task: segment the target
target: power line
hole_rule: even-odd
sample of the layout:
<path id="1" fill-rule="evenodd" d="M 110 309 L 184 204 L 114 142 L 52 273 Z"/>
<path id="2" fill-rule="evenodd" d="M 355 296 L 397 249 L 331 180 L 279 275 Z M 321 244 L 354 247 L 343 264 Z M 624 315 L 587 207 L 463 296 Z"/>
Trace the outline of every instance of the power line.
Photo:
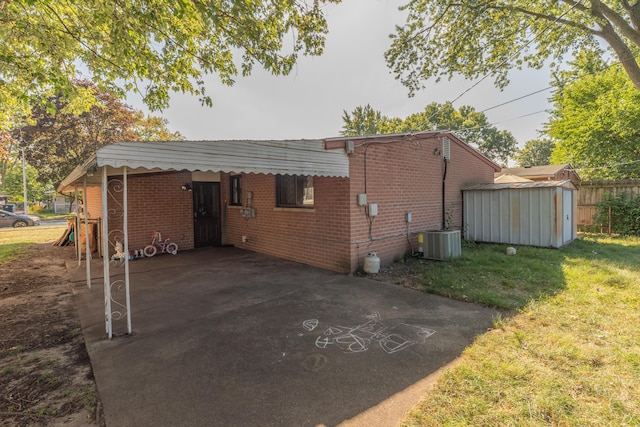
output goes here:
<path id="1" fill-rule="evenodd" d="M 549 112 L 546 110 L 540 110 L 535 112 L 529 113 L 512 118 L 502 121 L 511 121 L 526 117 L 542 113 L 544 113 Z M 497 122 L 493 124 L 498 124 L 503 122 Z"/>
<path id="2" fill-rule="evenodd" d="M 525 98 L 534 95 L 548 90 L 553 88 L 552 86 L 548 86 L 548 87 L 529 93 L 519 97 L 513 99 L 502 103 L 485 109 L 480 111 L 479 112 L 479 113 L 483 113 L 491 110 L 511 103 Z"/>
<path id="3" fill-rule="evenodd" d="M 497 69 L 502 66 L 508 61 L 518 54 L 526 48 L 543 34 L 550 27 L 557 22 L 579 5 L 581 3 L 577 2 L 573 4 L 573 6 L 557 17 L 554 21 L 550 22 L 537 34 L 514 52 L 514 53 L 497 64 L 493 67 L 480 79 L 470 87 L 468 88 L 450 102 L 452 104 L 479 85 L 483 81 L 488 77 Z"/>
<path id="4" fill-rule="evenodd" d="M 498 124 L 502 123 L 506 121 L 511 121 L 533 115 L 547 112 L 547 110 L 539 110 L 539 111 L 519 116 L 505 120 L 501 122 L 495 122 L 489 123 L 483 126 L 475 126 L 457 129 L 438 129 L 422 131 L 415 131 L 414 134 L 425 134 L 434 133 L 449 132 L 454 133 L 459 132 L 476 130 L 488 128 L 493 127 Z M 389 141 L 392 142 L 397 142 L 395 141 Z"/>
<path id="5" fill-rule="evenodd" d="M 453 104 L 476 87 L 489 76 L 498 68 L 503 65 L 509 60 L 526 48 L 545 32 L 548 28 L 562 18 L 576 7 L 580 2 L 576 2 L 568 9 L 553 21 L 549 23 L 533 37 L 522 46 L 515 51 L 515 52 L 493 67 L 479 80 L 470 87 L 465 90 L 455 98 L 447 103 Z M 527 97 L 550 89 L 552 87 L 548 87 L 534 92 L 512 100 L 486 109 L 480 112 L 482 113 L 489 110 L 500 107 Z M 435 111 L 429 118 L 430 120 L 437 115 L 439 111 Z M 537 114 L 540 112 L 532 113 L 529 115 Z"/>
<path id="6" fill-rule="evenodd" d="M 479 111 L 481 113 L 497 108 L 501 107 L 520 100 L 536 94 L 544 92 L 551 89 L 556 88 L 554 86 L 550 86 L 535 91 L 510 100 Z M 588 75 L 595 75 L 609 69 L 613 67 L 621 64 L 621 61 L 617 61 L 612 63 L 607 66 L 602 70 L 593 71 L 588 73 Z M 530 115 L 536 114 L 546 111 L 542 110 L 532 113 L 507 120 L 507 121 L 512 120 Z M 577 80 L 582 77 L 578 75 L 571 78 L 563 83 L 569 83 Z M 639 56 L 636 59 L 640 58 Z"/>
<path id="7" fill-rule="evenodd" d="M 577 171 L 590 170 L 595 170 L 608 169 L 617 167 L 636 163 L 640 162 L 640 160 L 633 160 L 635 161 L 623 162 L 617 163 L 612 165 L 597 167 L 591 167 L 575 168 L 573 169 Z"/>

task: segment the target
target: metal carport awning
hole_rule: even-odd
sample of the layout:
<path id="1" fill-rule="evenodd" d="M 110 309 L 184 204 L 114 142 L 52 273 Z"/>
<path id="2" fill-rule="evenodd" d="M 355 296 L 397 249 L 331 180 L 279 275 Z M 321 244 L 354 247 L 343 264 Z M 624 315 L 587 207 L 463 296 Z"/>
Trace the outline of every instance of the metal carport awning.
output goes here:
<path id="1" fill-rule="evenodd" d="M 131 334 L 131 315 L 129 295 L 129 259 L 125 256 L 124 265 L 125 271 L 124 280 L 111 281 L 109 263 L 109 245 L 108 202 L 107 197 L 109 176 L 122 176 L 124 225 L 123 236 L 124 253 L 129 254 L 128 244 L 127 177 L 131 174 L 170 171 L 204 171 L 234 173 L 279 174 L 336 177 L 349 177 L 349 159 L 347 153 L 341 150 L 325 150 L 324 140 L 253 141 L 249 140 L 235 141 L 224 141 L 130 142 L 119 142 L 102 147 L 87 161 L 73 170 L 58 187 L 58 192 L 78 191 L 78 185 L 82 183 L 85 199 L 87 186 L 102 186 L 102 229 L 105 305 L 105 327 L 107 335 L 111 340 L 113 332 L 113 320 L 111 287 L 124 281 L 126 299 L 124 303 L 115 302 L 127 312 L 118 311 L 118 316 L 127 317 L 127 331 Z M 87 283 L 90 288 L 90 250 L 87 244 Z"/>
<path id="2" fill-rule="evenodd" d="M 234 173 L 289 174 L 316 176 L 349 177 L 349 161 L 346 152 L 338 150 L 325 150 L 323 140 L 297 140 L 275 141 L 229 140 L 225 141 L 132 142 L 119 142 L 102 147 L 89 160 L 75 168 L 62 182 L 57 189 L 61 192 L 71 191 L 76 184 L 86 179 L 87 185 L 101 185 L 101 175 L 97 168 L 108 167 L 108 176 L 121 175 L 123 167 L 127 167 L 130 174 L 166 171 L 205 171 Z"/>

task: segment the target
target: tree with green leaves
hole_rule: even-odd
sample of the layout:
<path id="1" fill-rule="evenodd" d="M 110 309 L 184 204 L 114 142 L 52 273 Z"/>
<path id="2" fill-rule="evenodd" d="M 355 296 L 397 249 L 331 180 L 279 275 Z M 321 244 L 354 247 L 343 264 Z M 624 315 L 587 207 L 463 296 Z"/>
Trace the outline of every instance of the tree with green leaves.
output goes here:
<path id="1" fill-rule="evenodd" d="M 574 64 L 573 80 L 559 86 L 552 98 L 554 108 L 545 132 L 557 142 L 552 152 L 551 161 L 556 164 L 571 163 L 574 168 L 579 169 L 582 179 L 617 179 L 640 178 L 640 93 L 627 77 L 621 66 L 615 65 L 607 68 L 595 67 L 601 70 L 592 74 L 593 68 L 590 64 L 582 74 L 579 70 L 584 69 L 585 63 L 578 62 Z"/>
<path id="2" fill-rule="evenodd" d="M 5 130 L 0 130 L 0 185 L 2 185 L 9 161 L 10 161 L 10 153 L 12 149 L 13 145 L 15 141 L 9 132 Z"/>
<path id="3" fill-rule="evenodd" d="M 218 76 L 223 84 L 232 85 L 239 72 L 248 76 L 256 63 L 276 75 L 289 73 L 300 55 L 319 55 L 323 51 L 327 25 L 323 7 L 325 3 L 337 3 L 341 0 L 250 0 L 172 1 L 168 0 L 64 1 L 0 0 L 0 129 L 13 114 L 35 100 L 46 100 L 55 94 L 61 94 L 68 98 L 77 96 L 90 98 L 90 94 L 72 83 L 82 73 L 96 83 L 102 92 L 110 92 L 122 98 L 130 91 L 139 93 L 150 110 L 156 110 L 168 107 L 170 94 L 175 91 L 197 95 L 205 105 L 210 105 L 213 99 L 206 91 L 204 76 L 209 74 Z"/>
<path id="4" fill-rule="evenodd" d="M 383 133 L 383 125 L 387 123 L 389 119 L 381 114 L 381 112 L 373 109 L 369 103 L 365 106 L 358 106 L 350 113 L 345 110 L 344 109 L 342 118 L 343 122 L 343 129 L 339 132 L 343 135 L 348 136 L 353 136 L 374 135 Z"/>
<path id="5" fill-rule="evenodd" d="M 63 95 L 50 97 L 47 102 L 55 107 L 52 111 L 44 107 L 45 103 L 36 103 L 30 114 L 30 122 L 12 130 L 12 136 L 17 142 L 17 148 L 24 149 L 27 162 L 38 170 L 38 181 L 57 184 L 77 166 L 87 160 L 100 147 L 117 141 L 162 140 L 182 140 L 180 133 L 172 133 L 166 129 L 166 120 L 153 117 L 145 117 L 141 112 L 135 111 L 110 94 L 101 92 L 90 82 L 76 82 L 77 86 L 89 89 L 98 103 L 79 115 L 72 107 L 73 103 Z"/>
<path id="6" fill-rule="evenodd" d="M 517 149 L 512 159 L 515 160 L 519 167 L 534 166 L 541 166 L 550 164 L 551 153 L 556 144 L 550 138 L 541 138 L 527 141 L 522 149 Z"/>
<path id="7" fill-rule="evenodd" d="M 135 140 L 142 141 L 177 141 L 185 139 L 179 132 L 171 132 L 168 128 L 169 123 L 168 120 L 162 117 L 147 115 L 146 117 L 142 111 L 134 111 L 134 121 L 131 126 L 131 130 L 135 135 Z"/>
<path id="8" fill-rule="evenodd" d="M 463 140 L 476 148 L 488 158 L 504 166 L 516 149 L 517 142 L 515 138 L 510 132 L 498 129 L 489 123 L 484 113 L 478 112 L 471 106 L 463 106 L 456 110 L 450 103 L 441 104 L 437 103 L 430 103 L 422 112 L 411 115 L 404 119 L 396 118 L 390 118 L 375 110 L 368 105 L 364 107 L 357 107 L 352 114 L 344 113 L 342 134 L 351 136 L 362 135 L 359 130 L 366 130 L 370 134 L 386 134 L 431 131 L 433 130 L 452 131 Z"/>
<path id="9" fill-rule="evenodd" d="M 609 48 L 609 53 L 620 62 L 636 89 L 640 90 L 640 67 L 637 55 L 640 45 L 640 2 L 624 0 L 559 0 L 555 1 L 539 0 L 482 1 L 464 0 L 454 2 L 431 0 L 413 0 L 401 8 L 407 12 L 406 24 L 397 28 L 392 45 L 385 55 L 388 64 L 398 79 L 413 93 L 422 88 L 426 80 L 459 75 L 474 79 L 492 75 L 495 85 L 502 87 L 508 85 L 508 70 L 527 67 L 538 69 L 549 63 L 552 68 L 562 65 L 566 55 L 574 56 L 579 51 L 599 52 L 604 44 Z"/>
<path id="10" fill-rule="evenodd" d="M 8 195 L 13 202 L 24 202 L 22 162 L 20 156 L 17 151 L 9 163 L 4 175 L 2 185 L 0 186 L 2 194 Z M 28 191 L 28 199 L 29 203 L 36 202 L 42 202 L 50 199 L 50 195 L 53 190 L 51 183 L 44 183 L 38 180 L 38 172 L 34 167 L 27 165 L 25 169 L 26 180 Z"/>

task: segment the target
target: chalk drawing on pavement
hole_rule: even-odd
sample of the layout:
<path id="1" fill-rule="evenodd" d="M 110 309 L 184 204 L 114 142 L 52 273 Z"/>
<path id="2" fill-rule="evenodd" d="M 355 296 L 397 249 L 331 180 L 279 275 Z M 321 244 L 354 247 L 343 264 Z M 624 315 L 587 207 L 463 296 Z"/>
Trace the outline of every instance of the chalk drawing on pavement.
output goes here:
<path id="1" fill-rule="evenodd" d="M 436 332 L 424 326 L 408 323 L 398 319 L 394 319 L 383 322 L 379 313 L 375 312 L 365 316 L 365 322 L 351 326 L 336 325 L 325 328 L 321 335 L 317 336 L 315 343 L 316 347 L 323 349 L 334 347 L 346 353 L 358 353 L 368 351 L 371 347 L 376 345 L 388 354 L 392 354 L 406 349 L 413 345 L 425 344 L 426 340 Z M 320 324 L 319 319 L 310 319 L 303 322 L 303 327 L 310 332 L 315 330 Z"/>
<path id="2" fill-rule="evenodd" d="M 307 330 L 308 331 L 313 331 L 319 324 L 319 320 L 317 319 L 308 319 L 303 322 L 303 328 Z"/>

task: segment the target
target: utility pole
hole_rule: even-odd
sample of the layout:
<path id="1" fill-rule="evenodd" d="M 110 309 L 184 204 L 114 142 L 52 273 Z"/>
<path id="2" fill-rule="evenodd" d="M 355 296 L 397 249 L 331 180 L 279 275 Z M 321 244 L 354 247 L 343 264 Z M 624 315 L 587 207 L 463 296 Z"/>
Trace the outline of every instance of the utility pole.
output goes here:
<path id="1" fill-rule="evenodd" d="M 28 209 L 27 190 L 26 169 L 25 155 L 25 151 L 23 147 L 22 150 L 22 165 L 23 185 L 23 189 L 24 211 L 24 215 L 28 214 Z"/>

